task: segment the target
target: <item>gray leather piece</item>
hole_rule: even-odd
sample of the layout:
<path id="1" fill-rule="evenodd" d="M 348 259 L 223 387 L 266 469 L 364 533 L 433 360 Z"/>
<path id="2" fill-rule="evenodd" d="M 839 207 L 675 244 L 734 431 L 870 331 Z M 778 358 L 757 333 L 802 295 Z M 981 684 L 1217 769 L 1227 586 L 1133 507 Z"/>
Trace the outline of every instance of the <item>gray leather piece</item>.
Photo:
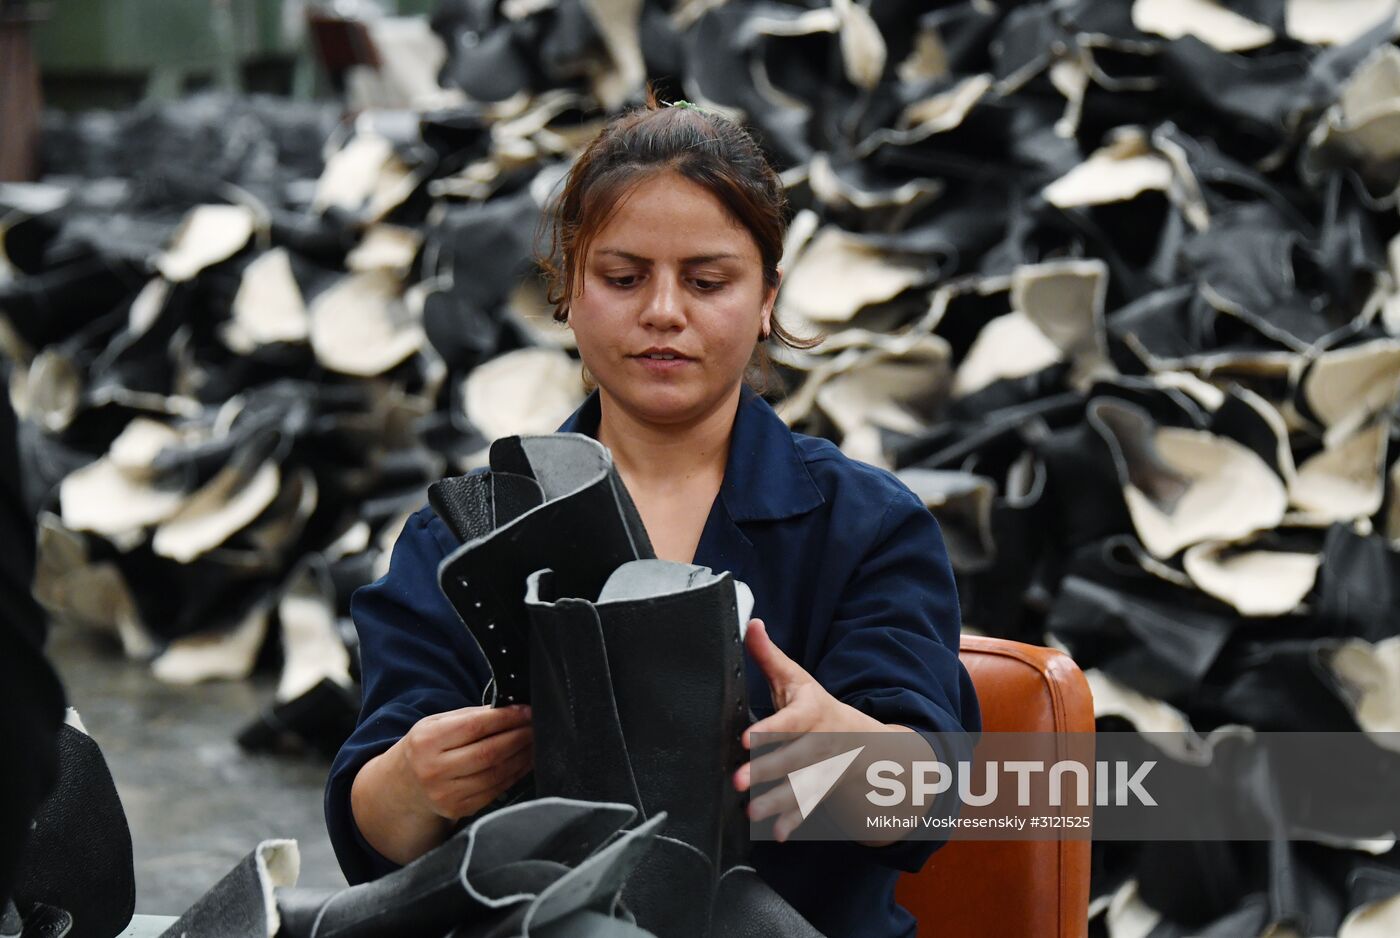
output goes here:
<path id="1" fill-rule="evenodd" d="M 661 564 L 629 563 L 618 568 L 609 578 L 598 598 L 599 603 L 649 598 L 658 595 L 694 589 L 715 581 L 720 577 L 708 568 L 700 565 L 676 563 Z M 754 597 L 748 586 L 741 581 L 733 580 L 736 597 L 736 618 L 742 638 L 754 607 Z"/>
<path id="2" fill-rule="evenodd" d="M 278 933 L 278 916 L 274 895 L 279 886 L 294 884 L 298 872 L 299 860 L 294 841 L 263 841 L 162 933 L 161 938 L 271 938 Z"/>
<path id="3" fill-rule="evenodd" d="M 0 938 L 19 938 L 23 927 L 23 923 L 12 901 L 6 899 L 0 907 Z"/>
<path id="4" fill-rule="evenodd" d="M 651 933 L 627 921 L 587 910 L 583 910 L 568 917 L 533 931 L 534 938 L 647 938 Z"/>
<path id="5" fill-rule="evenodd" d="M 667 938 L 704 938 L 729 934 L 719 923 L 719 903 L 742 900 L 752 916 L 751 933 L 775 936 L 816 934 L 795 910 L 765 886 L 749 888 L 746 877 L 729 872 L 743 868 L 749 848 L 745 798 L 732 787 L 731 774 L 747 759 L 740 737 L 749 720 L 736 583 L 731 575 L 692 565 L 648 558 L 621 565 L 599 591 L 596 603 L 567 593 L 555 571 L 539 570 L 529 578 L 525 605 L 530 614 L 536 792 L 543 795 L 630 800 L 646 818 L 664 812 L 670 820 L 643 864 L 625 884 L 623 898 L 641 926 Z"/>
<path id="6" fill-rule="evenodd" d="M 665 815 L 626 830 L 637 814 L 632 806 L 547 798 L 506 807 L 482 817 L 418 860 L 378 880 L 340 890 L 296 889 L 294 849 L 290 842 L 264 842 L 166 931 L 162 938 L 411 938 L 448 934 L 466 938 L 547 934 L 563 937 L 575 934 L 569 923 L 581 911 L 596 913 L 578 920 L 578 934 L 646 934 L 638 931 L 608 931 L 597 920 L 623 914 L 617 899 L 623 882 L 646 853 Z"/>
<path id="7" fill-rule="evenodd" d="M 483 651 L 494 677 L 483 702 L 502 706 L 530 702 L 529 625 L 523 606 L 526 577 L 543 567 L 558 569 L 562 588 L 568 595 L 595 597 L 612 571 L 626 561 L 654 556 L 645 528 L 613 465 L 605 447 L 582 433 L 498 439 L 491 447 L 492 471 L 517 475 L 525 468 L 546 500 L 515 518 L 502 519 L 499 491 L 494 496 L 495 521 L 502 522 L 489 533 L 463 544 L 440 563 L 439 585 Z M 464 530 L 480 525 L 454 524 Z"/>

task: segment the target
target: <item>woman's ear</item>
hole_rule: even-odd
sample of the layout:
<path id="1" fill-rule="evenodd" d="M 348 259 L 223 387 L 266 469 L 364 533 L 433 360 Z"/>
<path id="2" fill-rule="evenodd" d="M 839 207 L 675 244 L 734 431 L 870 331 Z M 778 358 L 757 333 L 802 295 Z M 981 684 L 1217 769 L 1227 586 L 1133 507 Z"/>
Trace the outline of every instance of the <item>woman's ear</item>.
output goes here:
<path id="1" fill-rule="evenodd" d="M 776 269 L 777 279 L 772 288 L 768 291 L 763 304 L 761 314 L 761 335 L 766 338 L 772 331 L 772 315 L 776 300 L 783 276 L 783 268 L 779 265 Z"/>

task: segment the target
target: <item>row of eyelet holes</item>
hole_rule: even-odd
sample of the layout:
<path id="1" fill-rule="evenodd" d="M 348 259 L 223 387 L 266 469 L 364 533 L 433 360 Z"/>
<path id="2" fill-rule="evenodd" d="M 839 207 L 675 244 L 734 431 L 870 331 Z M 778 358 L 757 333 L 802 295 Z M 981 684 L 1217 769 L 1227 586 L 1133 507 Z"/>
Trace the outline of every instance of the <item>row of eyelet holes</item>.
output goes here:
<path id="1" fill-rule="evenodd" d="M 737 681 L 737 686 L 735 702 L 737 713 L 741 719 L 744 712 L 743 698 L 744 682 L 744 674 L 741 650 L 739 663 L 735 667 L 735 677 Z M 734 757 L 731 769 L 736 769 L 743 763 L 744 755 L 741 742 L 733 747 Z M 737 623 L 732 634 L 732 642 L 737 645 L 741 643 Z M 743 729 L 740 725 L 736 739 L 741 741 Z"/>
<path id="2" fill-rule="evenodd" d="M 461 586 L 465 589 L 469 588 L 468 580 L 462 576 L 459 580 Z M 481 609 L 483 605 L 480 599 L 475 599 L 473 602 L 473 609 Z M 487 630 L 493 630 L 497 627 L 495 621 L 487 621 Z M 507 703 L 513 703 L 515 699 L 514 695 L 506 695 L 506 699 Z M 503 656 L 509 654 L 507 647 L 501 646 L 501 653 Z M 508 675 L 509 680 L 513 681 L 517 678 L 515 672 Z"/>

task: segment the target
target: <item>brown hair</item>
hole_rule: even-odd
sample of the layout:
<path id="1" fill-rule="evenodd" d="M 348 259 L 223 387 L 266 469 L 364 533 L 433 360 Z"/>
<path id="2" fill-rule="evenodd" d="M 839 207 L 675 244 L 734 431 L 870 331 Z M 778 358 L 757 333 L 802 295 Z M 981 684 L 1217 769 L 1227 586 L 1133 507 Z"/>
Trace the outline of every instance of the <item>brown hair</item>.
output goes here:
<path id="1" fill-rule="evenodd" d="M 549 287 L 547 296 L 557 321 L 567 323 L 571 298 L 581 286 L 581 267 L 592 238 L 604 227 L 630 192 L 657 172 L 673 171 L 709 190 L 736 221 L 749 231 L 759 249 L 764 283 L 769 290 L 776 288 L 787 225 L 787 203 L 782 183 L 752 136 L 742 127 L 718 113 L 683 102 L 661 106 L 649 85 L 646 103 L 613 118 L 573 163 L 560 196 L 540 222 L 550 229 L 550 254 L 536 257 Z M 775 309 L 768 336 L 759 336 L 745 380 L 765 394 L 773 382 L 772 365 L 765 345 L 768 338 L 792 348 L 809 349 L 820 343 L 821 336 L 805 339 L 793 335 L 778 320 Z"/>

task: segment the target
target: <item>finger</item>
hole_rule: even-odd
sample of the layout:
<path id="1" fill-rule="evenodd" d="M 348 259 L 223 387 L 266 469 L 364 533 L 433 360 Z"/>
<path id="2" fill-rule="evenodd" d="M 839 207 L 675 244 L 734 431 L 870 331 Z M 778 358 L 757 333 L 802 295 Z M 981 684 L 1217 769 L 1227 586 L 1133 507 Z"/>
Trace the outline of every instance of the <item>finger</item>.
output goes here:
<path id="1" fill-rule="evenodd" d="M 431 718 L 428 731 L 428 739 L 443 751 L 468 745 L 476 741 L 529 723 L 531 719 L 530 707 L 523 705 L 499 708 L 485 707 L 470 707 L 438 714 Z"/>
<path id="2" fill-rule="evenodd" d="M 804 820 L 799 810 L 785 811 L 774 824 L 772 830 L 775 839 L 779 842 L 785 842 Z"/>
<path id="3" fill-rule="evenodd" d="M 457 817 L 473 816 L 497 799 L 500 795 L 509 790 L 533 769 L 533 753 L 526 751 L 490 771 L 493 778 L 485 779 L 480 776 L 473 777 L 488 783 L 479 788 L 474 787 L 468 792 L 464 792 L 458 797 L 452 812 Z"/>
<path id="4" fill-rule="evenodd" d="M 799 734 L 809 732 L 812 728 L 812 715 L 807 708 L 799 704 L 787 706 L 747 727 L 741 736 L 741 744 L 747 749 L 753 749 L 753 734 Z"/>
<path id="5" fill-rule="evenodd" d="M 504 791 L 516 780 L 531 769 L 533 765 L 533 747 L 528 747 L 476 774 L 454 781 L 459 787 L 459 797 L 463 800 L 484 796 L 489 801 Z"/>
<path id="6" fill-rule="evenodd" d="M 764 673 L 775 693 L 780 689 L 811 680 L 811 676 L 799 665 L 785 654 L 771 639 L 767 633 L 765 624 L 759 619 L 752 619 L 748 625 L 745 636 L 745 648 Z"/>
<path id="7" fill-rule="evenodd" d="M 783 779 L 791 773 L 815 764 L 838 753 L 842 748 L 840 741 L 829 734 L 808 733 L 781 746 L 775 750 L 757 756 L 736 771 L 736 777 L 742 773 L 742 777 L 735 780 L 746 783 L 737 789 L 742 791 L 754 785 Z"/>
<path id="8" fill-rule="evenodd" d="M 525 726 L 499 733 L 443 754 L 440 770 L 446 778 L 464 778 L 481 772 L 513 756 L 522 749 L 533 745 L 533 727 Z"/>
<path id="9" fill-rule="evenodd" d="M 756 822 L 772 816 L 798 809 L 795 794 L 789 784 L 780 784 L 765 792 L 752 798 L 747 807 L 747 816 L 751 821 Z"/>

